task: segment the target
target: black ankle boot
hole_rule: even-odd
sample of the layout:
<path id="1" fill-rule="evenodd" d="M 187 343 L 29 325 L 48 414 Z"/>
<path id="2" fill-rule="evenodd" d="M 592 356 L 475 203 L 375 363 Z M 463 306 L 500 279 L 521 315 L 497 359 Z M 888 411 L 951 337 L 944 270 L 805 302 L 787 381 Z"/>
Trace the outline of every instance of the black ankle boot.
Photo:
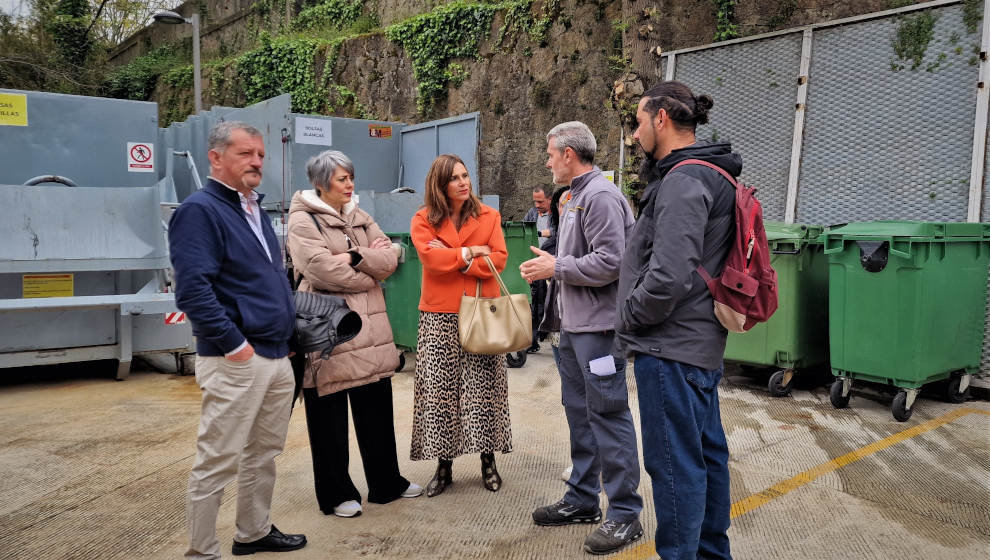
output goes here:
<path id="1" fill-rule="evenodd" d="M 438 466 L 435 475 L 427 485 L 426 490 L 427 497 L 433 497 L 443 493 L 447 486 L 452 485 L 452 460 L 447 460 L 439 459 Z"/>
<path id="2" fill-rule="evenodd" d="M 481 469 L 485 488 L 491 491 L 496 492 L 502 487 L 502 480 L 496 468 L 494 453 L 481 453 Z"/>

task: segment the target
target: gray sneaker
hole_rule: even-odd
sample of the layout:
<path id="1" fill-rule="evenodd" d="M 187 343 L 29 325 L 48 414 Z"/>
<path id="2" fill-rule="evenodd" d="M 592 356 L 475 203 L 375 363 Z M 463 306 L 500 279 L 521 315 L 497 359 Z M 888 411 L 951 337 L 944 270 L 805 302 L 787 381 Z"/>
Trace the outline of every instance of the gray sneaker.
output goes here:
<path id="1" fill-rule="evenodd" d="M 601 555 L 614 552 L 642 537 L 643 529 L 637 518 L 629 522 L 622 523 L 611 520 L 607 520 L 597 529 L 587 537 L 583 548 L 589 553 Z"/>
<path id="2" fill-rule="evenodd" d="M 597 506 L 593 508 L 583 508 L 568 503 L 563 500 L 556 502 L 556 503 L 538 508 L 532 512 L 532 516 L 535 524 L 542 526 L 556 526 L 580 523 L 596 523 L 600 521 L 602 516 L 602 512 Z"/>

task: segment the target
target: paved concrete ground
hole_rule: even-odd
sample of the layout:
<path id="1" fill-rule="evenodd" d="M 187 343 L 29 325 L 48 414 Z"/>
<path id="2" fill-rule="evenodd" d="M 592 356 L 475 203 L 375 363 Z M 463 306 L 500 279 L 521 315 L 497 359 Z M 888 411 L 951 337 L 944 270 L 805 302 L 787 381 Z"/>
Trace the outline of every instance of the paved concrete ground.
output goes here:
<path id="1" fill-rule="evenodd" d="M 797 389 L 792 398 L 774 399 L 765 394 L 764 379 L 730 375 L 720 388 L 723 415 L 732 456 L 732 495 L 735 517 L 729 534 L 736 559 L 990 559 L 990 403 L 978 400 L 957 406 L 923 398 L 909 423 L 896 423 L 889 412 L 890 395 L 858 389 L 848 410 L 833 410 L 825 387 Z M 200 397 L 193 378 L 144 370 L 123 382 L 112 381 L 109 368 L 86 367 L 0 371 L 0 559 L 179 559 L 185 547 L 183 494 L 192 457 Z M 311 559 L 410 558 L 587 559 L 580 546 L 591 527 L 539 528 L 531 524 L 531 509 L 559 498 L 565 488 L 557 475 L 568 464 L 566 427 L 559 401 L 559 381 L 547 348 L 520 369 L 510 370 L 510 395 L 515 452 L 497 459 L 506 486 L 497 495 L 482 489 L 478 458 L 465 456 L 454 462 L 455 483 L 442 497 L 401 500 L 386 506 L 366 504 L 364 515 L 353 520 L 322 516 L 315 503 L 303 413 L 293 414 L 286 451 L 281 457 L 272 518 L 284 530 L 308 534 L 309 547 L 285 555 L 261 554 L 252 558 Z M 394 379 L 396 430 L 404 476 L 425 486 L 435 465 L 408 461 L 413 378 L 409 367 Z M 642 518 L 648 537 L 612 558 L 643 559 L 653 556 L 650 537 L 656 526 L 648 478 L 644 472 L 640 489 L 648 503 Z M 232 538 L 235 488 L 229 488 L 221 510 L 218 530 L 226 551 Z M 359 489 L 365 488 L 356 446 L 352 448 L 351 472 Z"/>

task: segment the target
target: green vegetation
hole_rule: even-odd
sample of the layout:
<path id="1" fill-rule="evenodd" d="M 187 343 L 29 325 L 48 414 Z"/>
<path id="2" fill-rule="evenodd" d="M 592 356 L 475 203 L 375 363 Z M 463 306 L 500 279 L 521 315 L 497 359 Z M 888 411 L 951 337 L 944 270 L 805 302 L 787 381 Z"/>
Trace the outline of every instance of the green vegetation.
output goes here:
<path id="1" fill-rule="evenodd" d="M 723 41 L 739 37 L 739 27 L 735 20 L 735 7 L 739 0 L 711 0 L 715 6 L 715 14 L 716 30 L 714 36 L 714 42 Z"/>
<path id="2" fill-rule="evenodd" d="M 298 15 L 294 25 L 297 29 L 331 28 L 338 30 L 344 29 L 356 22 L 362 14 L 363 0 L 328 0 L 320 4 L 303 9 Z"/>
<path id="3" fill-rule="evenodd" d="M 418 82 L 418 108 L 423 113 L 429 112 L 437 100 L 444 96 L 451 72 L 448 65 L 456 58 L 480 58 L 479 45 L 481 38 L 488 34 L 497 8 L 490 4 L 469 4 L 458 2 L 443 6 L 429 13 L 423 14 L 386 28 L 384 33 L 388 39 L 402 46 L 413 62 L 414 74 Z"/>
<path id="4" fill-rule="evenodd" d="M 126 65 L 120 67 L 111 73 L 104 84 L 106 94 L 113 97 L 135 100 L 145 100 L 149 99 L 155 87 L 159 77 L 182 65 L 188 64 L 191 57 L 191 44 L 188 40 L 183 43 L 175 43 L 165 44 L 138 58 Z M 192 72 L 190 64 L 188 71 L 191 85 Z"/>
<path id="5" fill-rule="evenodd" d="M 284 93 L 292 94 L 292 110 L 304 113 L 321 113 L 346 111 L 353 116 L 368 115 L 353 91 L 334 81 L 338 55 L 345 41 L 367 33 L 379 33 L 403 48 L 413 63 L 414 75 L 418 83 L 417 106 L 421 114 L 429 114 L 446 95 L 448 86 L 459 87 L 470 77 L 464 61 L 481 58 L 481 44 L 487 39 L 496 53 L 514 50 L 532 55 L 531 43 L 546 47 L 551 27 L 561 14 L 560 0 L 546 0 L 534 15 L 534 0 L 472 2 L 460 1 L 448 4 L 383 29 L 361 0 L 326 0 L 314 5 L 305 5 L 288 26 L 282 19 L 287 0 L 259 0 L 253 8 L 258 37 L 256 46 L 238 55 L 204 63 L 204 75 L 209 79 L 209 95 L 216 103 L 222 99 L 243 103 L 253 103 Z M 160 82 L 174 89 L 191 89 L 192 73 L 187 45 L 165 45 L 113 71 L 103 87 L 110 96 L 148 100 Z M 180 96 L 168 95 L 164 101 L 163 115 L 182 114 L 169 100 Z M 495 35 L 491 32 L 496 13 L 501 13 L 503 22 Z M 520 38 L 529 41 L 519 45 Z M 281 23 L 271 24 L 277 18 Z"/>
<path id="6" fill-rule="evenodd" d="M 891 69 L 895 71 L 903 69 L 906 63 L 910 62 L 910 70 L 917 70 L 920 66 L 927 50 L 928 46 L 934 35 L 934 27 L 937 17 L 929 10 L 912 16 L 900 18 L 900 23 L 896 31 L 895 37 L 892 42 L 894 53 L 903 64 L 896 61 L 891 61 Z"/>
<path id="7" fill-rule="evenodd" d="M 560 11 L 559 0 L 549 0 L 544 3 L 541 17 L 533 18 L 532 11 L 533 0 L 516 0 L 507 2 L 481 4 L 460 2 L 449 4 L 386 28 L 384 33 L 388 39 L 402 46 L 413 62 L 414 74 L 418 82 L 417 106 L 421 114 L 428 114 L 445 95 L 448 84 L 459 86 L 465 77 L 462 65 L 454 63 L 455 59 L 478 59 L 481 55 L 479 48 L 482 40 L 490 34 L 493 20 L 497 12 L 504 12 L 504 23 L 493 44 L 504 51 L 515 42 L 520 34 L 525 32 L 533 42 L 545 47 L 550 27 Z"/>
<path id="8" fill-rule="evenodd" d="M 965 0 L 963 4 L 963 21 L 968 33 L 972 34 L 978 32 L 982 21 L 983 9 L 983 0 Z"/>

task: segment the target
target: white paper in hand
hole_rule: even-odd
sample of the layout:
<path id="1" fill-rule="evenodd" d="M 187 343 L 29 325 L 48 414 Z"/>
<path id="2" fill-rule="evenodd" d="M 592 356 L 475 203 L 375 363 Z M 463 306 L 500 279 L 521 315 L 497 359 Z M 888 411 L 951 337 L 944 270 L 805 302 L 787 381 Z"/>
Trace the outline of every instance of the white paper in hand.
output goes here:
<path id="1" fill-rule="evenodd" d="M 602 376 L 614 374 L 617 372 L 613 356 L 608 355 L 589 361 L 589 367 L 592 374 Z"/>

